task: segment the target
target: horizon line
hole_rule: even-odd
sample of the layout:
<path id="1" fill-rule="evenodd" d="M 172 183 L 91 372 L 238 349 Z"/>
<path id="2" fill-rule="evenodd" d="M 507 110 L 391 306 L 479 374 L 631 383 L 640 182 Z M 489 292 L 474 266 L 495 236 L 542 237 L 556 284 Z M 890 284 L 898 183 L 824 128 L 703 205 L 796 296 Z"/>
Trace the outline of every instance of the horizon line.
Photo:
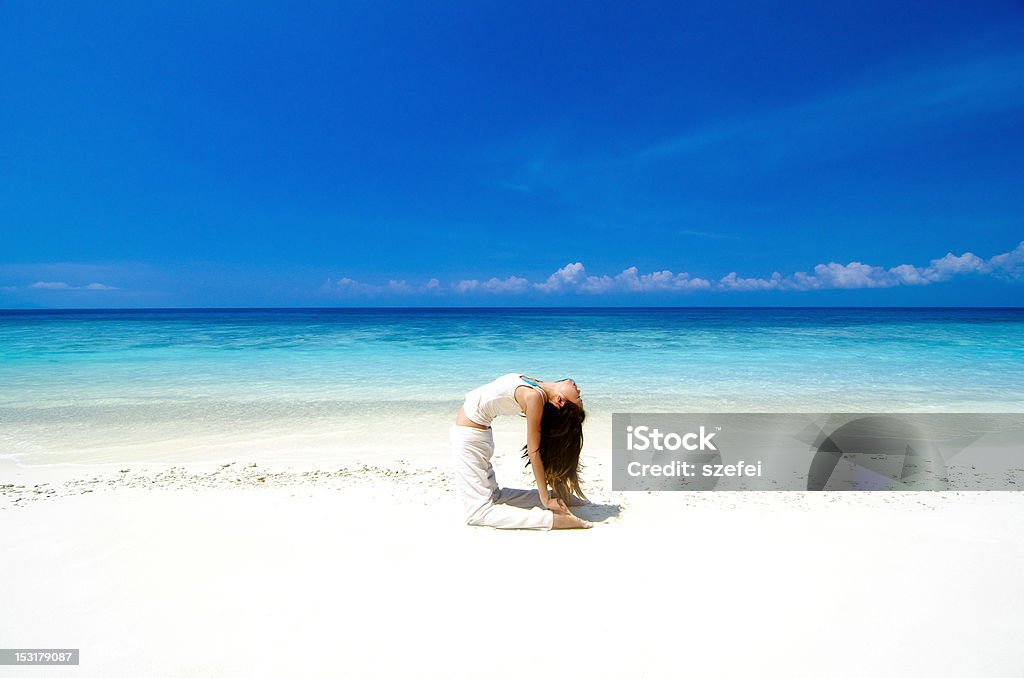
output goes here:
<path id="1" fill-rule="evenodd" d="M 1024 306 L 931 306 L 927 305 L 911 306 L 842 306 L 838 305 L 818 306 L 657 306 L 606 306 L 363 306 L 307 307 L 288 306 L 274 307 L 132 307 L 84 308 L 0 308 L 0 313 L 94 312 L 143 311 L 358 311 L 379 310 L 383 311 L 438 310 L 643 310 L 722 310 L 726 309 L 741 310 L 815 310 L 824 309 L 847 310 L 881 309 L 894 310 L 967 310 L 974 309 L 997 310 L 1024 310 Z"/>

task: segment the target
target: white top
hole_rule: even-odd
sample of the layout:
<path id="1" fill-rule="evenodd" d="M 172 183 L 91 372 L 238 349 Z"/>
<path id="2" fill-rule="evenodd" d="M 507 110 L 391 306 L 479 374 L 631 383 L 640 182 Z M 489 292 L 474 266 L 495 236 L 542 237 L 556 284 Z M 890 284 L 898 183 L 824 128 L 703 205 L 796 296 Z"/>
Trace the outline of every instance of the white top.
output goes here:
<path id="1" fill-rule="evenodd" d="M 464 401 L 463 408 L 468 418 L 479 425 L 489 426 L 495 417 L 501 415 L 515 415 L 526 416 L 514 398 L 515 390 L 520 386 L 526 386 L 539 391 L 546 399 L 546 394 L 540 386 L 526 381 L 519 373 L 508 373 L 467 393 Z"/>

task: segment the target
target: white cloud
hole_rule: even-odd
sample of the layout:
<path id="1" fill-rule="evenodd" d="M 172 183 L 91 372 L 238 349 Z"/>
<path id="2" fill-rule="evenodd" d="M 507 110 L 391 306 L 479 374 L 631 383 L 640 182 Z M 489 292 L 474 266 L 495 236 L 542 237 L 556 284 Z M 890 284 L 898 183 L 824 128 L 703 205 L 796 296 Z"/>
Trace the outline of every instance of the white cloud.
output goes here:
<path id="1" fill-rule="evenodd" d="M 356 295 L 373 294 L 375 290 L 374 286 L 365 283 L 361 283 L 349 277 L 343 277 L 335 281 L 329 278 L 321 287 L 321 291 L 329 294 L 352 295 Z"/>
<path id="2" fill-rule="evenodd" d="M 1000 277 L 1013 278 L 1020 278 L 1024 273 L 1024 240 L 1015 249 L 1009 252 L 991 257 L 985 264 L 983 271 Z"/>
<path id="3" fill-rule="evenodd" d="M 794 282 L 797 289 L 820 289 L 835 288 L 846 289 L 888 287 L 894 284 L 891 280 L 887 279 L 886 271 L 880 267 L 867 265 L 860 262 L 851 262 L 845 265 L 834 262 L 826 264 L 819 264 L 814 267 L 814 275 L 807 275 L 801 272 L 794 274 Z"/>
<path id="4" fill-rule="evenodd" d="M 933 259 L 927 266 L 919 267 L 909 264 L 903 264 L 887 269 L 858 262 L 851 262 L 845 265 L 834 262 L 815 265 L 813 274 L 797 272 L 785 277 L 776 272 L 769 278 L 739 278 L 735 272 L 723 277 L 715 289 L 740 291 L 763 290 L 786 290 L 801 291 L 825 289 L 885 288 L 901 285 L 927 285 L 948 280 L 955 276 L 974 273 L 991 275 L 1008 279 L 1020 278 L 1024 270 L 1024 240 L 1014 250 L 985 260 L 970 252 L 959 255 L 949 253 L 938 259 Z"/>
<path id="5" fill-rule="evenodd" d="M 718 282 L 717 288 L 721 289 L 742 291 L 778 289 L 781 283 L 781 275 L 777 272 L 773 273 L 770 279 L 744 278 L 738 277 L 736 272 L 731 272 Z"/>
<path id="6" fill-rule="evenodd" d="M 504 279 L 493 277 L 486 281 L 470 280 L 462 280 L 451 286 L 454 291 L 461 294 L 479 292 L 502 294 L 507 293 L 512 294 L 524 292 L 528 289 L 530 283 L 527 279 L 515 276 L 510 276 Z"/>
<path id="7" fill-rule="evenodd" d="M 28 286 L 29 289 L 64 290 L 87 290 L 104 291 L 115 290 L 119 288 L 99 283 L 92 283 L 82 286 L 75 286 L 71 285 L 66 282 L 51 282 L 39 281 Z"/>
<path id="8" fill-rule="evenodd" d="M 588 276 L 578 285 L 581 291 L 593 293 L 622 292 L 675 291 L 707 289 L 711 286 L 709 281 L 698 278 L 692 278 L 686 272 L 675 274 L 667 270 L 644 274 L 639 274 L 638 268 L 634 266 L 626 269 L 613 278 L 606 276 Z"/>
<path id="9" fill-rule="evenodd" d="M 408 294 L 413 292 L 415 289 L 404 280 L 399 281 L 389 280 L 387 286 L 388 291 L 399 294 Z"/>
<path id="10" fill-rule="evenodd" d="M 613 277 L 605 275 L 597 276 L 587 274 L 583 263 L 575 262 L 558 269 L 543 282 L 533 284 L 534 288 L 545 293 L 562 292 L 580 292 L 594 294 L 623 292 L 677 291 L 707 289 L 711 286 L 709 281 L 698 278 L 692 278 L 685 272 L 676 274 L 666 270 L 641 275 L 636 266 L 630 267 Z"/>
<path id="11" fill-rule="evenodd" d="M 556 292 L 575 287 L 585 281 L 587 277 L 582 263 L 576 262 L 567 265 L 559 269 L 550 275 L 546 281 L 542 283 L 535 283 L 534 287 L 539 290 L 546 292 Z"/>
<path id="12" fill-rule="evenodd" d="M 483 290 L 500 293 L 517 293 L 526 291 L 529 285 L 529 281 L 524 278 L 514 276 L 510 276 L 504 279 L 490 278 L 483 286 Z"/>
<path id="13" fill-rule="evenodd" d="M 433 278 L 421 285 L 413 285 L 404 280 L 388 280 L 384 285 L 377 285 L 361 282 L 349 277 L 343 277 L 336 280 L 329 278 L 320 288 L 321 292 L 334 296 L 365 296 L 410 295 L 418 293 L 437 293 L 441 291 L 441 285 L 439 279 Z"/>
<path id="14" fill-rule="evenodd" d="M 769 278 L 745 278 L 732 271 L 714 283 L 687 273 L 664 270 L 642 274 L 634 265 L 613 276 L 588 274 L 582 262 L 570 263 L 556 270 L 541 282 L 531 282 L 526 278 L 514 276 L 484 280 L 464 279 L 450 285 L 448 289 L 457 294 L 524 294 L 533 290 L 548 294 L 639 294 L 653 292 L 721 291 L 803 291 L 833 289 L 887 288 L 902 285 L 929 285 L 967 274 L 991 275 L 1007 279 L 1018 279 L 1024 274 L 1024 240 L 1014 250 L 985 260 L 970 252 L 959 255 L 949 253 L 920 267 L 905 263 L 888 269 L 856 261 L 843 264 L 835 262 L 817 264 L 811 273 L 799 271 L 786 276 L 776 271 Z M 338 295 L 409 295 L 418 293 L 445 294 L 445 289 L 436 277 L 417 287 L 404 281 L 391 280 L 382 285 L 371 285 L 345 277 L 334 281 L 329 278 L 321 290 Z M 37 283 L 36 286 L 61 286 L 65 283 Z"/>

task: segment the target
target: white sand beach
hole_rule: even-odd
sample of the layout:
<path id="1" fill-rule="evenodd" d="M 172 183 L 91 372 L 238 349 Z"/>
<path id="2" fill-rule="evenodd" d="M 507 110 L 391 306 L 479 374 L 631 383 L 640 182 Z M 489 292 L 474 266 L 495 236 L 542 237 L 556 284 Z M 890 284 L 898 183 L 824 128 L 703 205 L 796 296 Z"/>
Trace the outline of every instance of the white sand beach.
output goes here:
<path id="1" fill-rule="evenodd" d="M 612 493 L 601 458 L 587 460 L 593 505 L 579 511 L 598 524 L 589 531 L 517 532 L 460 525 L 441 451 L 415 462 L 400 455 L 372 464 L 325 466 L 238 461 L 181 465 L 133 464 L 4 469 L 0 505 L 5 590 L 0 635 L 8 648 L 80 648 L 79 667 L 4 667 L 3 675 L 158 676 L 413 675 L 770 676 L 1020 676 L 1024 663 L 1024 495 L 1017 493 L 853 493 L 741 492 Z M 504 454 L 498 480 L 520 481 L 516 455 Z"/>

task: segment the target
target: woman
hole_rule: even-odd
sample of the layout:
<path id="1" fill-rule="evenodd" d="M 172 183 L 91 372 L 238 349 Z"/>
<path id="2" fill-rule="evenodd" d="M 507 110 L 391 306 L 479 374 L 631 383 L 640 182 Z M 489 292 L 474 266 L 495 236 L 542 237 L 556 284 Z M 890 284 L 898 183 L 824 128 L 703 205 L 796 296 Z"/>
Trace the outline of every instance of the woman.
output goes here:
<path id="1" fill-rule="evenodd" d="M 567 506 L 584 504 L 578 478 L 579 456 L 582 446 L 582 424 L 585 418 L 580 390 L 572 379 L 549 382 L 533 379 L 517 373 L 510 373 L 469 392 L 449 433 L 459 493 L 463 504 L 467 524 L 488 526 L 504 529 L 542 529 L 591 528 L 592 524 L 573 515 Z M 491 461 L 494 451 L 491 423 L 496 416 L 517 414 L 527 419 L 527 441 L 524 454 L 533 470 L 538 490 L 518 490 L 498 487 Z M 549 482 L 556 496 L 549 491 Z"/>

